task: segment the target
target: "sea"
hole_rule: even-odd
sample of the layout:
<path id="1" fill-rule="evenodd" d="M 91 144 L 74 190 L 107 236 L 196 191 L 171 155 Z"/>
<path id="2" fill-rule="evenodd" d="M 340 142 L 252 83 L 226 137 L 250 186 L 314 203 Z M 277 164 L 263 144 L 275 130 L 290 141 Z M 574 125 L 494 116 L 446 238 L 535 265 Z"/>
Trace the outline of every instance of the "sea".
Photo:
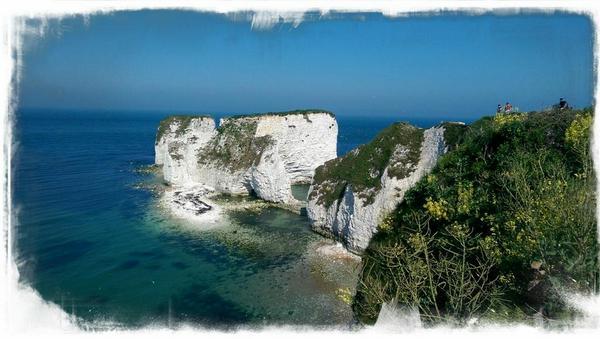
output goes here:
<path id="1" fill-rule="evenodd" d="M 16 225 L 12 235 L 20 282 L 34 288 L 46 301 L 54 303 L 73 316 L 83 328 L 119 328 L 199 326 L 211 328 L 233 328 L 239 326 L 296 325 L 342 328 L 352 326 L 353 318 L 347 296 L 353 293 L 360 270 L 360 262 L 343 257 L 330 258 L 315 250 L 321 246 L 334 246 L 332 242 L 312 232 L 306 217 L 275 207 L 253 210 L 231 211 L 218 227 L 202 229 L 173 218 L 158 206 L 156 191 L 149 188 L 161 184 L 161 177 L 143 170 L 154 162 L 154 141 L 159 121 L 170 113 L 118 111 L 67 111 L 36 109 L 15 112 L 14 141 L 11 176 Z M 438 120 L 339 116 L 338 154 L 342 155 L 361 144 L 369 142 L 377 133 L 394 121 L 408 121 L 420 127 L 436 125 Z"/>

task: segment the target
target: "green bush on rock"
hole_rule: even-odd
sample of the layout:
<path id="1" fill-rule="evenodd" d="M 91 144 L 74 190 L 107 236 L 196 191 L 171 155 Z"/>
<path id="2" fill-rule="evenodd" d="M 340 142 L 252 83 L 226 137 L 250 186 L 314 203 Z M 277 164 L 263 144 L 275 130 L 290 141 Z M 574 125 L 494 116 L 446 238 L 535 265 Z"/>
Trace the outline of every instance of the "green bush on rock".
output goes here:
<path id="1" fill-rule="evenodd" d="M 313 181 L 313 189 L 310 198 L 317 197 L 318 202 L 328 207 L 341 198 L 347 185 L 351 185 L 354 192 L 364 199 L 366 205 L 371 204 L 376 194 L 381 188 L 381 178 L 393 155 L 398 145 L 406 146 L 407 153 L 404 160 L 400 163 L 389 167 L 388 172 L 389 177 L 403 178 L 409 175 L 415 168 L 419 160 L 421 144 L 423 140 L 423 130 L 403 122 L 393 124 L 382 131 L 369 143 L 360 146 L 344 156 L 329 161 L 316 169 Z"/>
<path id="2" fill-rule="evenodd" d="M 175 131 L 175 135 L 178 136 L 182 135 L 188 128 L 193 119 L 210 118 L 209 116 L 205 115 L 174 115 L 166 118 L 160 121 L 157 133 L 155 142 L 157 145 L 162 138 L 170 129 L 173 124 L 177 124 L 177 127 Z"/>
<path id="3" fill-rule="evenodd" d="M 257 121 L 253 119 L 241 119 L 231 119 L 217 128 L 217 135 L 198 151 L 197 160 L 200 165 L 216 164 L 232 172 L 247 169 L 258 162 L 263 152 L 274 143 L 273 139 L 267 135 L 256 138 Z"/>

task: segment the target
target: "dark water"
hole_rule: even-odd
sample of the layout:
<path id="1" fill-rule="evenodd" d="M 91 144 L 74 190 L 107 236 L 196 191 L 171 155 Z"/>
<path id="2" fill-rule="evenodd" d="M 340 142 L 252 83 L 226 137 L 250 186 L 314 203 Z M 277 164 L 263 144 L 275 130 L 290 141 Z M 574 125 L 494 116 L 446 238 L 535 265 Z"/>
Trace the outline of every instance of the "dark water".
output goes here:
<path id="1" fill-rule="evenodd" d="M 325 241 L 310 231 L 306 218 L 281 209 L 270 208 L 257 212 L 232 212 L 223 224 L 210 230 L 201 231 L 167 217 L 156 208 L 156 199 L 150 191 L 137 188 L 140 183 L 151 183 L 155 178 L 135 171 L 141 166 L 154 163 L 153 145 L 157 124 L 166 115 L 123 112 L 83 112 L 24 111 L 17 113 L 16 139 L 18 143 L 13 172 L 14 205 L 18 214 L 18 226 L 15 233 L 21 280 L 35 287 L 45 299 L 55 302 L 84 321 L 106 321 L 127 326 L 140 326 L 152 323 L 175 326 L 183 322 L 212 326 L 243 324 L 284 324 L 345 325 L 351 320 L 351 310 L 335 293 L 340 289 L 353 288 L 356 279 L 355 262 L 325 259 L 313 250 Z M 354 119 L 340 120 L 339 153 L 343 154 L 358 144 L 366 142 L 393 120 Z"/>

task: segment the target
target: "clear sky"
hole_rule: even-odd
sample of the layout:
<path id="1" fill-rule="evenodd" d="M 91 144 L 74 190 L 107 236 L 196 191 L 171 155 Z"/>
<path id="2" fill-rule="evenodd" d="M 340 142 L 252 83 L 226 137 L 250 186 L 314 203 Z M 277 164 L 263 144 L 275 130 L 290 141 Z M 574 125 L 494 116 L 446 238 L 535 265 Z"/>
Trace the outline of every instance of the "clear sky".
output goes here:
<path id="1" fill-rule="evenodd" d="M 299 108 L 324 108 L 341 115 L 472 118 L 493 113 L 497 104 L 509 101 L 522 110 L 537 110 L 554 103 L 563 95 L 572 105 L 579 107 L 591 105 L 593 100 L 593 24 L 588 17 L 562 13 L 501 16 L 473 16 L 452 14 L 398 18 L 388 18 L 378 14 L 343 14 L 305 21 L 295 28 L 289 24 L 280 24 L 267 31 L 252 30 L 250 22 L 215 14 L 180 11 L 137 11 L 97 15 L 87 18 L 77 17 L 50 22 L 46 34 L 40 38 L 26 37 L 22 78 L 19 89 L 19 103 L 22 108 L 78 109 L 89 110 L 135 110 L 208 113 L 212 112 L 235 113 L 288 110 Z"/>

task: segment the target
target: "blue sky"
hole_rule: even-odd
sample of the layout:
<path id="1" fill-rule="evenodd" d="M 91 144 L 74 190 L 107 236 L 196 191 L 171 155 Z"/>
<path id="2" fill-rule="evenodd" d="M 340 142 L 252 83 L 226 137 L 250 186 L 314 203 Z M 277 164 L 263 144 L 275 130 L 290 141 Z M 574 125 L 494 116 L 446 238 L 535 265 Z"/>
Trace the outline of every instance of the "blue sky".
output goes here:
<path id="1" fill-rule="evenodd" d="M 267 31 L 252 30 L 249 20 L 232 20 L 223 15 L 181 11 L 138 11 L 96 15 L 87 19 L 77 17 L 50 22 L 48 33 L 40 38 L 28 37 L 25 42 L 23 71 L 19 91 L 19 103 L 22 108 L 41 108 L 95 110 L 131 110 L 210 113 L 243 113 L 317 107 L 330 110 L 339 115 L 463 118 L 472 118 L 493 113 L 497 104 L 509 101 L 522 110 L 537 110 L 554 103 L 562 96 L 577 107 L 589 106 L 593 100 L 593 26 L 588 17 L 563 13 L 502 16 L 473 16 L 453 14 L 399 18 L 388 18 L 378 14 L 338 14 L 333 17 L 304 21 L 296 28 L 289 24 L 280 24 Z"/>

